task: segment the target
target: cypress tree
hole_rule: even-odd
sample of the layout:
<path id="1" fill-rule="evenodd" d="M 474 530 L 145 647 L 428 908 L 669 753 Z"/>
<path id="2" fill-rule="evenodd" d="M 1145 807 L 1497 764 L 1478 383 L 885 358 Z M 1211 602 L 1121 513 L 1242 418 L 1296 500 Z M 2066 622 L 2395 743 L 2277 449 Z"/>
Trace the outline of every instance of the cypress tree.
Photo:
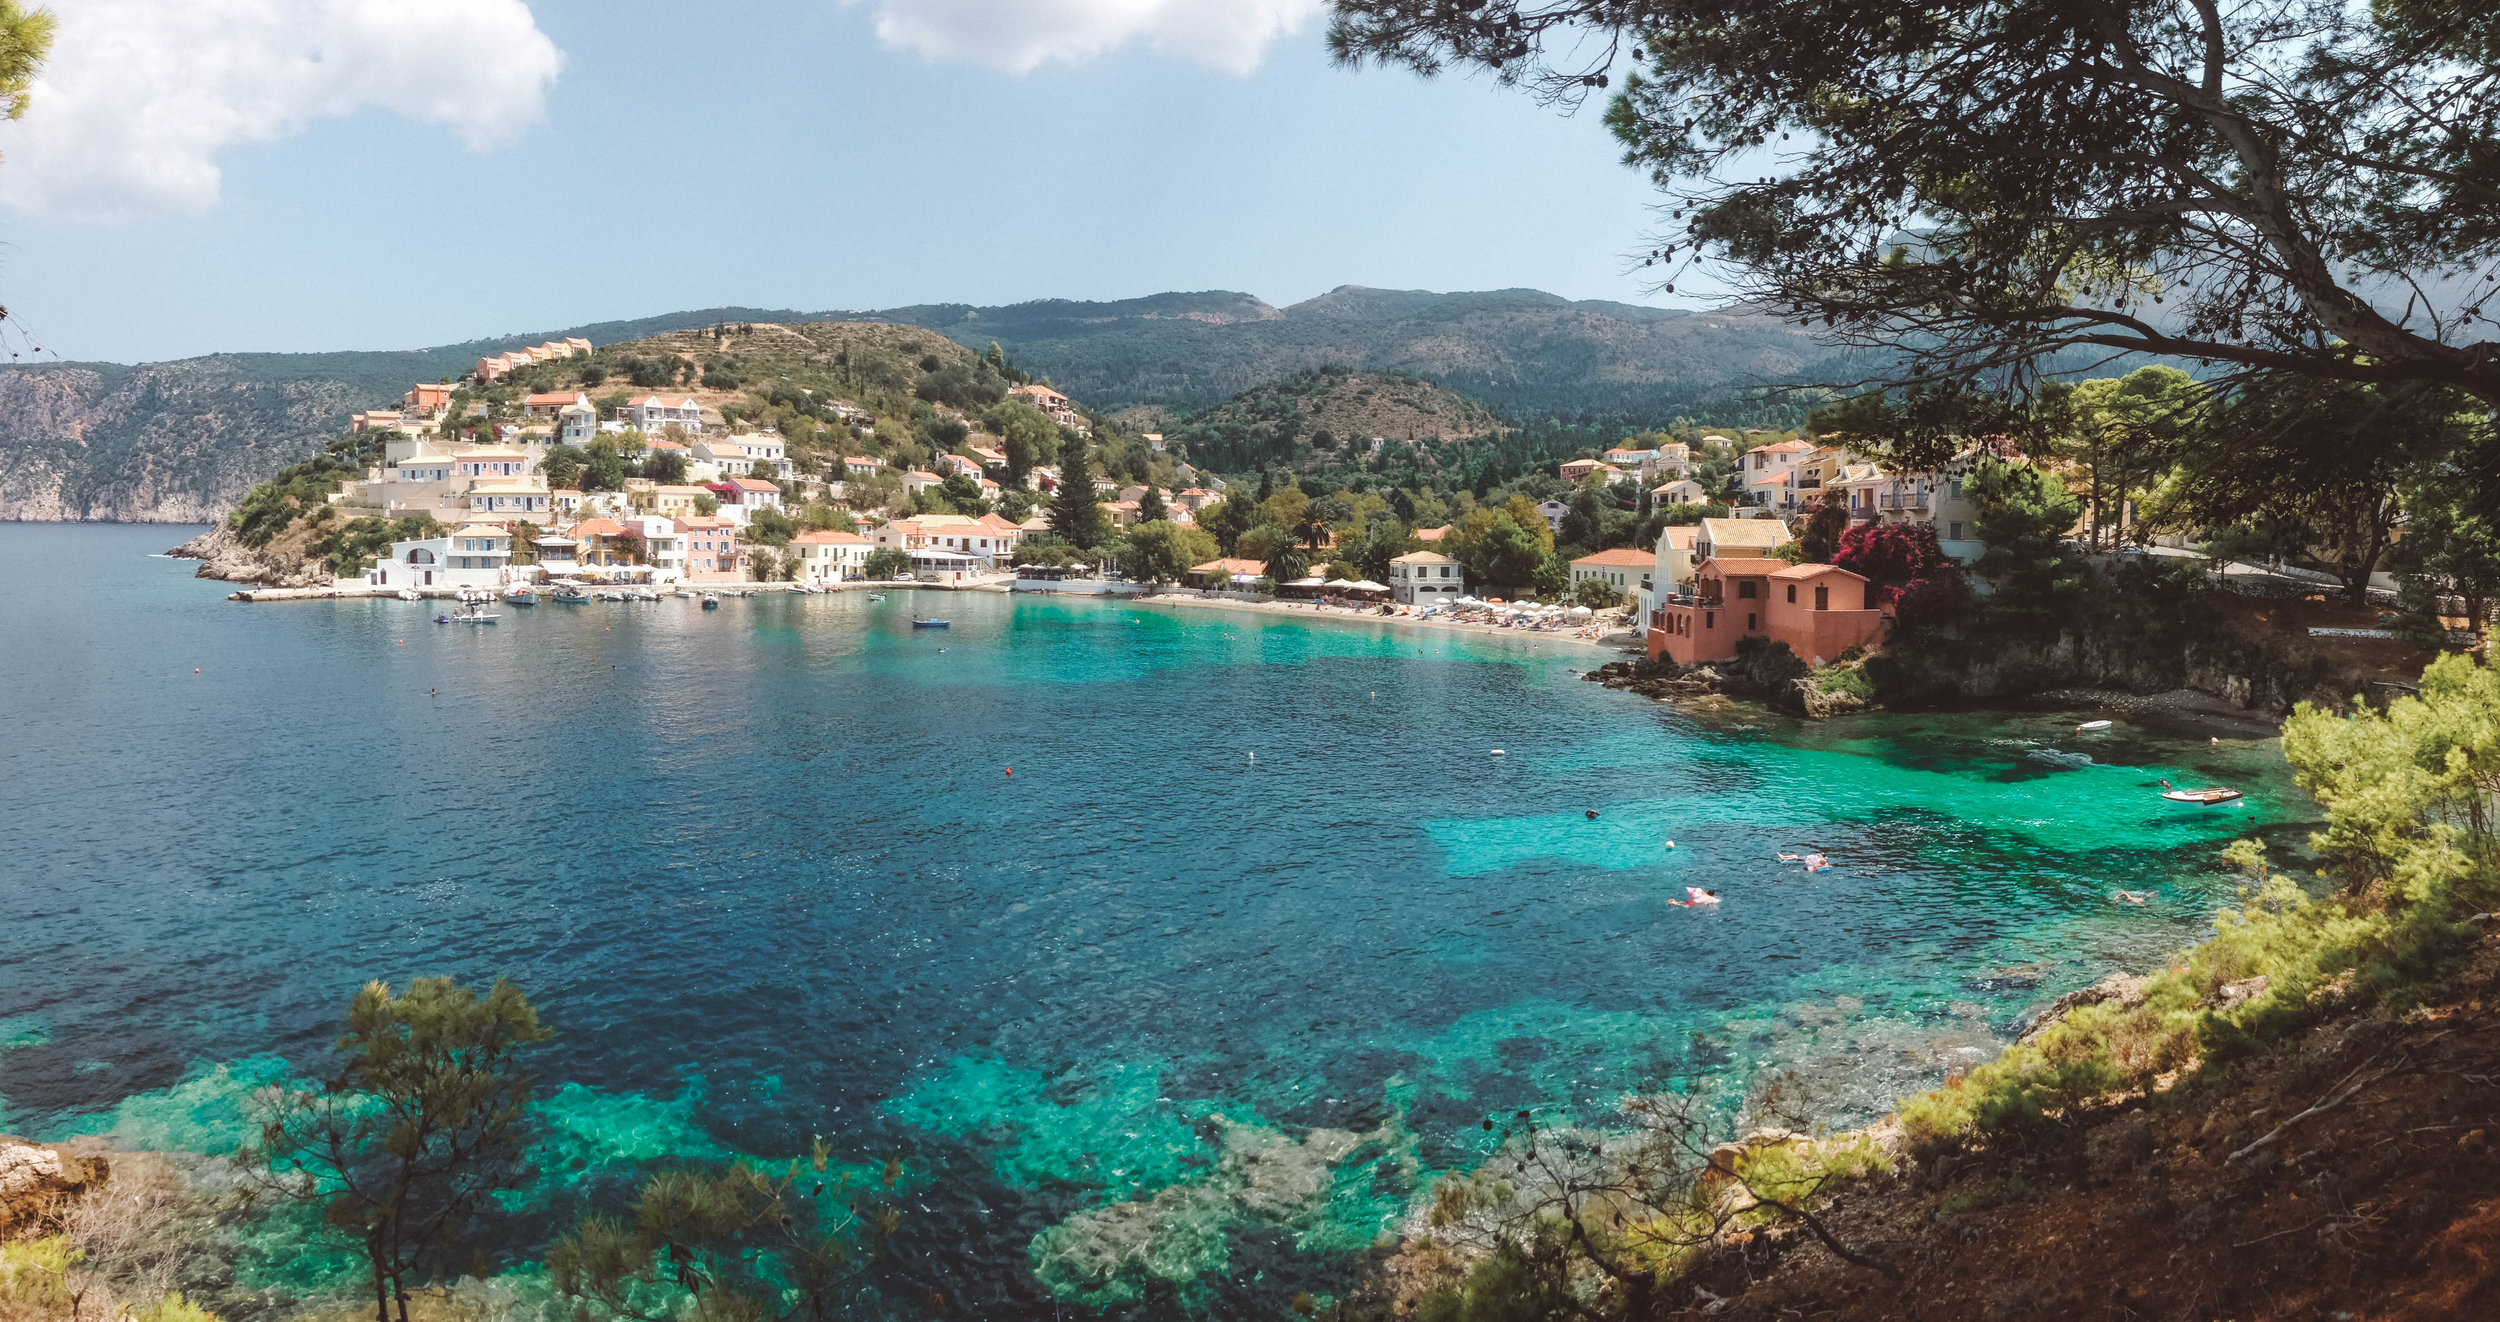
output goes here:
<path id="1" fill-rule="evenodd" d="M 1141 522 L 1167 519 L 1170 515 L 1167 506 L 1159 491 L 1152 483 L 1148 483 L 1140 499 L 1138 517 Z"/>
<path id="2" fill-rule="evenodd" d="M 1053 499 L 1049 520 L 1052 532 L 1072 546 L 1090 548 L 1104 539 L 1104 518 L 1093 489 L 1093 481 L 1085 441 L 1073 438 L 1062 456 L 1060 486 Z"/>

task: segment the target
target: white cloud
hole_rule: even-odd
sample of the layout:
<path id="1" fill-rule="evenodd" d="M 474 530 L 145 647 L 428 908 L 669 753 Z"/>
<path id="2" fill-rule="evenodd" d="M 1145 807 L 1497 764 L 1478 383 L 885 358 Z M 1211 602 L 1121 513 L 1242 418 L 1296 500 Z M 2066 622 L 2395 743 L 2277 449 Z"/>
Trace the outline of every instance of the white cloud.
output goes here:
<path id="1" fill-rule="evenodd" d="M 1142 38 L 1156 50 L 1237 75 L 1254 71 L 1271 41 L 1293 33 L 1324 8 L 1325 0 L 876 0 L 875 31 L 883 43 L 934 59 L 966 61 L 1022 74 L 1051 61 L 1080 61 Z"/>
<path id="2" fill-rule="evenodd" d="M 501 145 L 542 116 L 544 94 L 563 66 L 564 56 L 537 25 L 525 0 L 74 0 L 56 5 L 60 29 L 25 119 L 0 128 L 0 199 L 29 214 L 95 217 L 202 211 L 218 201 L 221 176 L 216 154 L 230 146 L 284 139 L 317 120 L 379 109 L 447 126 L 474 150 Z"/>

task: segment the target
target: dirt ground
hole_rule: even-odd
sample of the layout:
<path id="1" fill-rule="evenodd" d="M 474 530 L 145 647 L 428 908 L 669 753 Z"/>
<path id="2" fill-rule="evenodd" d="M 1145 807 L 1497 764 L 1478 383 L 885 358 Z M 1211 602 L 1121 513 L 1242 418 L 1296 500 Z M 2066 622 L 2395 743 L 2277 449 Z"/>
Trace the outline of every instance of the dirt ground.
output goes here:
<path id="1" fill-rule="evenodd" d="M 1846 1264 L 1798 1230 L 1782 1230 L 1726 1251 L 1692 1275 L 1677 1315 L 1740 1319 L 1958 1320 L 2073 1319 L 2323 1319 L 2346 1322 L 2500 1319 L 2500 932 L 2492 934 L 2438 1004 L 2393 1020 L 2378 1012 L 2338 1015 L 2269 1059 L 2243 1064 L 2227 1089 L 2183 1085 L 2067 1120 L 2050 1139 L 2023 1149 L 1952 1157 L 1869 1184 L 1839 1200 L 1827 1221 L 1842 1241 L 1890 1261 L 1899 1279 Z"/>

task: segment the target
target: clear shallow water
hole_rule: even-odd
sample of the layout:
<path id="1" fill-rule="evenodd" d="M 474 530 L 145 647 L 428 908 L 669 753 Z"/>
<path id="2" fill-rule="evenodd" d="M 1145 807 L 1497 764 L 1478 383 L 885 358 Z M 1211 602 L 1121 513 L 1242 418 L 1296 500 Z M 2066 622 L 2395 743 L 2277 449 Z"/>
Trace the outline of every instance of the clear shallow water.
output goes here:
<path id="1" fill-rule="evenodd" d="M 316 1068 L 346 998 L 366 978 L 514 976 L 564 1035 L 540 1057 L 553 1126 L 524 1231 L 621 1192 L 648 1162 L 796 1154 L 818 1132 L 861 1161 L 905 1155 L 913 1172 L 901 1239 L 881 1283 L 899 1298 L 938 1291 L 977 1316 L 1038 1316 L 1088 1303 L 1139 1316 L 1268 1309 L 1296 1290 L 1332 1291 L 1433 1172 L 1469 1164 L 1485 1113 L 1534 1106 L 1593 1118 L 1644 1077 L 1796 1068 L 1834 1119 L 1861 1119 L 1978 1055 L 2032 1002 L 2192 941 L 2230 890 L 2215 848 L 2250 823 L 2292 836 L 2304 811 L 2273 745 L 2072 733 L 2073 716 L 1880 716 L 1813 726 L 1708 724 L 1577 678 L 1602 653 L 1486 637 L 977 595 L 809 597 L 505 610 L 495 629 L 433 626 L 434 603 L 232 604 L 161 551 L 181 529 L 0 525 L 0 673 L 11 785 L 0 818 L 0 1125 L 22 1133 L 118 1128 L 124 1141 L 212 1150 L 239 1141 L 237 1099 L 290 1061 Z M 2249 789 L 2246 811 L 2182 810 L 2156 798 L 2155 776 Z M 1822 847 L 1838 866 L 1810 878 L 1773 855 Z M 1665 907 L 1688 884 L 1724 891 L 1718 911 Z M 954 618 L 947 633 L 910 631 L 915 606 Z M 2111 902 L 2120 885 L 2160 892 L 2144 910 Z M 264 1269 L 307 1275 L 288 1241 Z"/>

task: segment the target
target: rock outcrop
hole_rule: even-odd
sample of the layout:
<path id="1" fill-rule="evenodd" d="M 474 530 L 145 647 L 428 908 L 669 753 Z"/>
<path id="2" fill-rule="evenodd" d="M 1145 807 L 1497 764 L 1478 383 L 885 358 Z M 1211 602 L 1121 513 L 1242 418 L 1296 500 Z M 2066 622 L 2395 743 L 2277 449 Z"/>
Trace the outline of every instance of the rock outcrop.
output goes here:
<path id="1" fill-rule="evenodd" d="M 79 1154 L 56 1146 L 19 1143 L 0 1138 L 0 1241 L 44 1228 L 56 1222 L 67 1204 L 105 1179 L 109 1168 L 103 1158 Z"/>
<path id="2" fill-rule="evenodd" d="M 309 526 L 299 523 L 261 548 L 248 547 L 222 521 L 205 533 L 166 553 L 174 557 L 201 560 L 194 577 L 285 588 L 329 586 L 335 579 L 326 562 L 307 553 Z"/>
<path id="3" fill-rule="evenodd" d="M 1683 665 L 1655 657 L 1612 662 L 1584 675 L 1586 679 L 1662 701 L 1717 695 L 1756 701 L 1792 715 L 1819 718 L 1863 710 L 1870 704 L 1855 694 L 1827 689 L 1818 683 L 1813 670 L 1783 644 L 1765 644 L 1749 639 L 1736 658 Z"/>

